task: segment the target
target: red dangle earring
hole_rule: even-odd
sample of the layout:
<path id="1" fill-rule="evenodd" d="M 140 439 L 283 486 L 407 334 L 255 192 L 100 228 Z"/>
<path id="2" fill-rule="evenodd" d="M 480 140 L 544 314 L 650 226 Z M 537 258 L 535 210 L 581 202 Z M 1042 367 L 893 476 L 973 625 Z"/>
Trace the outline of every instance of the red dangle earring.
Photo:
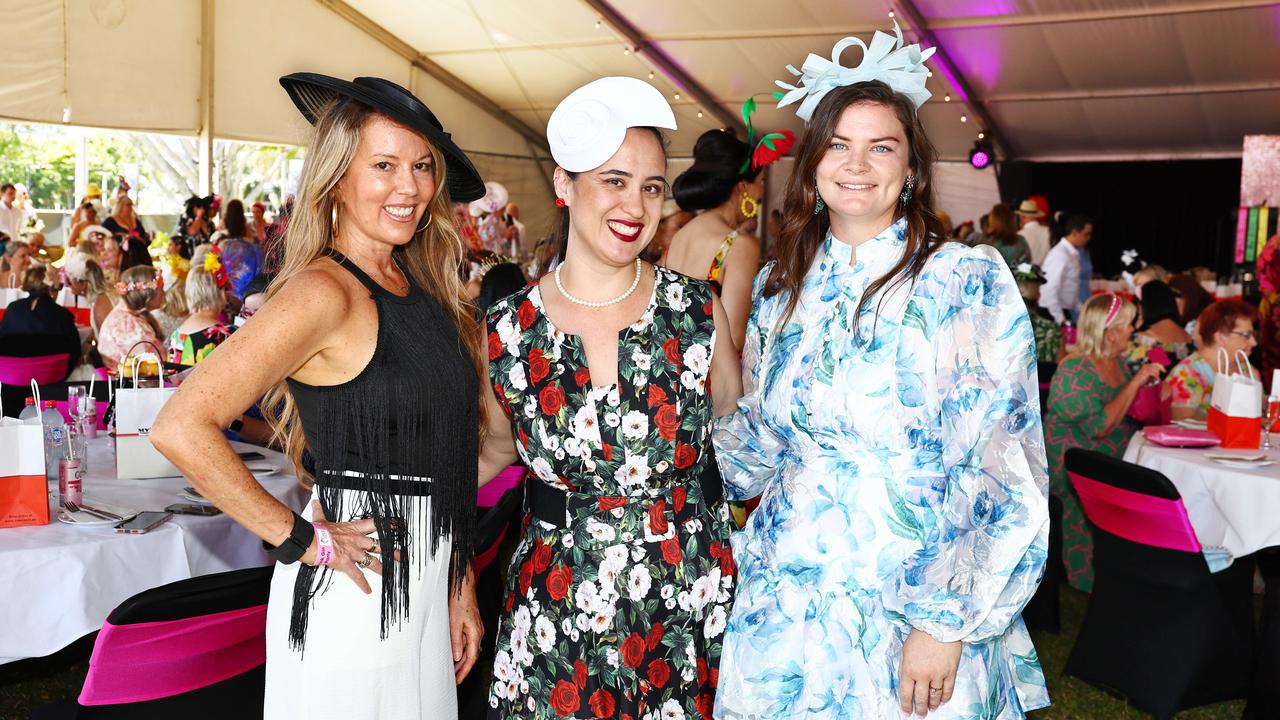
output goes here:
<path id="1" fill-rule="evenodd" d="M 563 198 L 557 198 L 555 202 L 556 207 L 562 209 L 568 206 Z"/>

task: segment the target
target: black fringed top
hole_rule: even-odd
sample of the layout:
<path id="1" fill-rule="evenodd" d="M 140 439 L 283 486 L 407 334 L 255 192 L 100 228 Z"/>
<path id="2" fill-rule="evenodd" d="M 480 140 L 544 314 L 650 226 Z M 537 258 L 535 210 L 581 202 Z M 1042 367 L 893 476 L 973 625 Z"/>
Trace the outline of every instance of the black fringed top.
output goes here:
<path id="1" fill-rule="evenodd" d="M 451 537 L 450 579 L 457 583 L 471 562 L 478 467 L 478 381 L 468 350 L 453 320 L 433 298 L 411 282 L 408 296 L 396 296 L 380 286 L 345 256 L 331 250 L 330 257 L 365 285 L 378 309 L 377 347 L 368 365 L 352 379 L 339 385 L 315 386 L 288 379 L 314 462 L 317 492 L 327 519 L 346 519 L 370 515 L 377 526 L 383 571 L 381 633 L 385 639 L 390 624 L 406 616 L 409 606 L 409 562 L 421 562 L 424 550 L 434 554 L 442 538 Z M 296 580 L 290 634 L 291 645 L 301 650 L 305 637 L 308 605 L 329 574 L 314 567 L 302 567 Z M 420 499 L 430 495 L 430 517 Z M 394 559 L 394 550 L 401 549 L 400 560 Z"/>

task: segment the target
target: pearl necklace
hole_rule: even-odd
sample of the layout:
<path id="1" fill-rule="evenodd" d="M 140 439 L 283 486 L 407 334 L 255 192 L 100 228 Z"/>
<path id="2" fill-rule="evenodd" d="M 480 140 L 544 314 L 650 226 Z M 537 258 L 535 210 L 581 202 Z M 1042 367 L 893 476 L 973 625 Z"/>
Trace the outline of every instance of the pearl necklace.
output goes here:
<path id="1" fill-rule="evenodd" d="M 642 260 L 637 256 L 635 277 L 629 288 L 622 294 L 612 299 L 603 301 L 590 301 L 579 298 L 569 293 L 562 284 L 560 272 L 563 264 L 559 265 L 553 273 L 555 284 L 558 290 L 566 299 L 575 304 L 592 308 L 601 308 L 611 306 L 619 303 L 630 297 L 638 287 L 642 274 Z"/>

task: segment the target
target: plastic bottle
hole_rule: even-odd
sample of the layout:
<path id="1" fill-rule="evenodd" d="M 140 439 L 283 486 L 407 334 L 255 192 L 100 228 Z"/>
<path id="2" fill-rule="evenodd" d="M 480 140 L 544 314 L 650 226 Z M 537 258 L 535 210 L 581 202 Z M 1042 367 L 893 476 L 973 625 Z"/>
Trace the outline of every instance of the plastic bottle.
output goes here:
<path id="1" fill-rule="evenodd" d="M 61 414 L 56 408 L 56 402 L 52 400 L 46 400 L 41 414 L 44 427 L 44 446 L 47 478 L 51 481 L 57 481 L 59 477 L 59 462 L 66 457 L 67 437 L 65 422 Z"/>
<path id="2" fill-rule="evenodd" d="M 35 397 L 27 397 L 25 401 L 25 406 L 19 416 L 19 420 L 28 425 L 40 425 L 39 411 L 35 404 Z"/>

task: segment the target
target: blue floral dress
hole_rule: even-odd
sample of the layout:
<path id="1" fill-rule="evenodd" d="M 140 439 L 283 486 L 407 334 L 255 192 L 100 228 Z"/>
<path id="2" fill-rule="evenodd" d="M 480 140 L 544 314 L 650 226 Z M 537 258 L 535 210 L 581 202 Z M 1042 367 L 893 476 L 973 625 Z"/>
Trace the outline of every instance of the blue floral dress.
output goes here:
<path id="1" fill-rule="evenodd" d="M 1037 586 L 1047 559 L 1048 483 L 1031 324 L 1010 272 L 993 248 L 948 244 L 929 259 L 920 278 L 867 304 L 853 333 L 853 312 L 866 285 L 892 268 L 905 249 L 903 222 L 858 247 L 854 265 L 851 247 L 827 237 L 804 281 L 800 306 L 779 331 L 786 295 L 760 296 L 768 266 L 757 276 L 744 356 L 744 394 L 736 414 L 719 420 L 713 439 L 729 497 L 764 496 L 746 528 L 731 538 L 740 580 L 724 643 L 715 718 L 901 718 L 896 694 L 902 645 L 912 627 L 943 641 L 965 641 L 953 698 L 929 718 L 1017 718 L 1050 702 L 1039 663 L 1020 613 Z"/>

